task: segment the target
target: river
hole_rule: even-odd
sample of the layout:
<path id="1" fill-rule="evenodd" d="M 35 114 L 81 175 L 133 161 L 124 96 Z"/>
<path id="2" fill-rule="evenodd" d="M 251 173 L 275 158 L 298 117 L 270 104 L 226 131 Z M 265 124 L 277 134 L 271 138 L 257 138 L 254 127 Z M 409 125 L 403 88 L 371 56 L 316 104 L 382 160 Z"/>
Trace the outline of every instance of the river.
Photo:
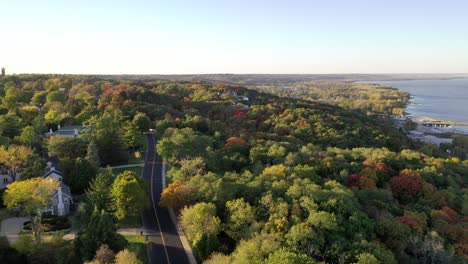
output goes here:
<path id="1" fill-rule="evenodd" d="M 428 117 L 437 119 L 464 122 L 468 123 L 468 79 L 450 79 L 448 80 L 413 80 L 391 81 L 372 81 L 372 83 L 378 83 L 384 85 L 393 87 L 411 93 L 411 99 L 406 111 L 411 117 Z M 453 128 L 458 132 L 468 134 L 468 126 L 454 126 Z"/>

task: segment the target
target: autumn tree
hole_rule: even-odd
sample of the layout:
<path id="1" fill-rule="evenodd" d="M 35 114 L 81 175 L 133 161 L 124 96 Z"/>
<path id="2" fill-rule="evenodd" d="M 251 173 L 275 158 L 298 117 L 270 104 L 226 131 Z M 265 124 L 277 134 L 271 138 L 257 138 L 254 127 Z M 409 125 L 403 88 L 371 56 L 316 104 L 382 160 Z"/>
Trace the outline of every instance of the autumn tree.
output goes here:
<path id="1" fill-rule="evenodd" d="M 142 264 L 142 261 L 140 261 L 135 253 L 127 249 L 124 249 L 116 254 L 115 257 L 115 264 Z"/>
<path id="2" fill-rule="evenodd" d="M 13 180 L 16 180 L 17 174 L 26 166 L 27 162 L 27 158 L 32 155 L 32 151 L 29 147 L 13 145 L 8 146 L 10 147 L 0 146 L 0 163 L 8 169 L 9 174 Z"/>
<path id="3" fill-rule="evenodd" d="M 7 208 L 11 210 L 19 210 L 20 213 L 24 215 L 29 215 L 31 219 L 31 227 L 37 243 L 41 243 L 41 234 L 44 228 L 42 224 L 42 210 L 50 205 L 50 199 L 55 192 L 59 185 L 57 181 L 49 178 L 45 179 L 41 178 L 34 178 L 15 182 L 8 185 L 4 197 L 4 203 Z"/>
<path id="4" fill-rule="evenodd" d="M 161 195 L 160 205 L 164 207 L 175 208 L 179 208 L 189 204 L 194 200 L 195 196 L 195 190 L 191 187 L 179 181 L 175 181 L 168 185 L 163 191 Z"/>

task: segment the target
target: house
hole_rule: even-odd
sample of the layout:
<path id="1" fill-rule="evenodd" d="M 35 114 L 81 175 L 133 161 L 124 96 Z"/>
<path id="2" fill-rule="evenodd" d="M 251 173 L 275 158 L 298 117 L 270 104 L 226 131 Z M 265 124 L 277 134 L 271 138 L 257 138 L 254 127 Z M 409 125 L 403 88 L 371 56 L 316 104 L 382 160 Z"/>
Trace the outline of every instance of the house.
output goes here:
<path id="1" fill-rule="evenodd" d="M 58 136 L 73 137 L 77 137 L 79 134 L 84 128 L 84 126 L 67 126 L 61 127 L 59 124 L 58 126 L 58 130 L 54 132 L 51 128 L 47 135 L 50 136 Z"/>
<path id="2" fill-rule="evenodd" d="M 63 183 L 62 178 L 63 180 L 63 174 L 50 162 L 48 162 L 46 172 L 43 177 L 45 179 L 55 179 L 59 181 L 59 186 L 54 194 L 51 199 L 50 205 L 44 209 L 43 208 L 43 213 L 52 215 L 61 216 L 66 215 L 70 213 L 70 205 L 73 203 L 71 194 L 70 187 Z"/>
<path id="3" fill-rule="evenodd" d="M 20 178 L 20 173 L 17 173 L 16 175 L 16 179 L 13 179 L 9 173 L 8 169 L 0 165 L 0 190 L 4 189 L 11 183 L 15 180 L 21 179 Z"/>

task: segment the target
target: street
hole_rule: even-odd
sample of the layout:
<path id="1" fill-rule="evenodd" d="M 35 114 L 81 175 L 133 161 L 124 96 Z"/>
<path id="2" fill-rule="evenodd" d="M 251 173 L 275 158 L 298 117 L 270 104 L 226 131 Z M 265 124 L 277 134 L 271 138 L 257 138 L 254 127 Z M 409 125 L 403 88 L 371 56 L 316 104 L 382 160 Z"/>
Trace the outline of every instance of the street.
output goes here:
<path id="1" fill-rule="evenodd" d="M 148 234 L 148 245 L 147 247 L 149 259 L 151 264 L 168 263 L 179 264 L 189 263 L 187 256 L 177 232 L 176 227 L 171 220 L 168 209 L 159 207 L 160 196 L 163 189 L 162 178 L 162 158 L 157 154 L 155 146 L 157 143 L 157 138 L 155 134 L 148 134 L 148 148 L 145 161 L 143 176 L 145 180 L 150 186 L 150 206 L 144 211 L 143 220 L 143 224 L 146 230 L 151 230 Z"/>

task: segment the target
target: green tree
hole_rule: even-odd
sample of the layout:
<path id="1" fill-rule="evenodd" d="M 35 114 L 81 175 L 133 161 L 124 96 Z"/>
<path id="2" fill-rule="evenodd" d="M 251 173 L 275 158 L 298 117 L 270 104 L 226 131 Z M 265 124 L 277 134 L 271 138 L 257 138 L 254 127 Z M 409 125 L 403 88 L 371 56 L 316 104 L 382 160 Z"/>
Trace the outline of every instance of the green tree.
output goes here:
<path id="1" fill-rule="evenodd" d="M 52 91 L 54 92 L 50 92 L 46 97 L 46 102 L 49 104 L 53 102 L 59 102 L 63 104 L 67 103 L 66 102 L 66 94 L 60 91 Z"/>
<path id="2" fill-rule="evenodd" d="M 181 129 L 173 129 L 171 135 L 160 140 L 157 146 L 157 150 L 160 155 L 167 159 L 174 160 L 174 159 L 191 158 L 198 157 L 206 155 L 206 151 L 208 147 L 212 145 L 212 140 L 210 137 L 198 134 L 190 128 L 185 128 Z"/>
<path id="3" fill-rule="evenodd" d="M 357 262 L 354 264 L 379 264 L 380 262 L 374 255 L 367 253 L 361 253 L 357 258 Z"/>
<path id="4" fill-rule="evenodd" d="M 104 210 L 99 211 L 96 207 L 92 214 L 89 222 L 86 228 L 77 235 L 77 239 L 78 247 L 82 256 L 83 260 L 91 260 L 94 256 L 97 249 L 103 244 L 107 244 L 111 249 L 116 250 L 120 250 L 125 246 L 126 242 L 124 238 L 120 235 L 116 233 L 116 225 L 113 216 Z"/>
<path id="5" fill-rule="evenodd" d="M 149 117 L 144 113 L 138 112 L 134 117 L 132 121 L 132 124 L 141 132 L 143 132 L 148 131 L 151 125 L 151 121 Z"/>
<path id="6" fill-rule="evenodd" d="M 88 144 L 87 149 L 85 159 L 89 161 L 91 163 L 98 167 L 100 166 L 100 160 L 98 151 L 96 145 L 94 141 L 92 141 Z"/>
<path id="7" fill-rule="evenodd" d="M 146 187 L 143 181 L 135 172 L 129 171 L 125 171 L 117 176 L 112 186 L 111 193 L 115 203 L 115 207 L 116 211 L 115 214 L 118 219 L 122 219 L 132 217 L 139 217 L 142 213 L 148 203 L 148 197 Z"/>
<path id="8" fill-rule="evenodd" d="M 253 232 L 252 227 L 256 220 L 255 215 L 254 208 L 249 204 L 242 198 L 226 202 L 227 216 L 226 233 L 235 240 L 246 239 L 250 238 Z"/>
<path id="9" fill-rule="evenodd" d="M 45 91 L 41 91 L 36 93 L 35 93 L 31 100 L 31 104 L 35 106 L 43 106 L 46 102 L 47 92 Z"/>
<path id="10" fill-rule="evenodd" d="M 128 158 L 127 146 L 123 137 L 123 131 L 120 126 L 123 122 L 123 118 L 120 112 L 117 111 L 113 113 L 106 112 L 100 117 L 94 117 L 85 122 L 86 130 L 85 128 L 84 136 L 90 141 L 94 141 L 97 147 L 100 159 L 103 165 L 114 164 L 120 164 L 126 162 Z"/>
<path id="11" fill-rule="evenodd" d="M 193 206 L 182 209 L 180 217 L 180 223 L 186 234 L 188 238 L 192 243 L 192 244 L 196 244 L 202 237 L 205 234 L 217 235 L 220 231 L 221 225 L 220 219 L 216 215 L 216 209 L 214 204 L 208 203 L 198 203 Z"/>
<path id="12" fill-rule="evenodd" d="M 312 264 L 316 263 L 313 259 L 304 254 L 292 252 L 285 249 L 280 249 L 270 254 L 267 259 L 262 262 L 265 264 Z"/>
<path id="13" fill-rule="evenodd" d="M 113 184 L 115 179 L 115 177 L 110 168 L 109 168 L 104 171 L 98 174 L 95 179 L 92 180 L 89 186 L 89 188 L 86 192 L 87 202 L 92 205 L 93 209 L 95 207 L 99 210 L 108 210 L 108 212 L 114 212 L 113 207 L 113 198 L 111 193 Z"/>
<path id="14" fill-rule="evenodd" d="M 38 134 L 39 134 L 33 126 L 26 126 L 22 131 L 20 135 L 16 137 L 15 136 L 15 140 L 25 145 L 30 146 L 38 144 L 40 142 L 40 138 Z"/>
<path id="15" fill-rule="evenodd" d="M 47 145 L 50 156 L 54 156 L 60 158 L 60 159 L 64 158 L 73 159 L 85 156 L 86 150 L 86 145 L 83 139 L 76 137 L 53 136 L 48 139 Z"/>
<path id="16" fill-rule="evenodd" d="M 4 197 L 4 203 L 7 208 L 11 210 L 19 210 L 20 213 L 24 215 L 29 215 L 31 218 L 31 227 L 37 243 L 41 243 L 41 234 L 43 230 L 42 219 L 42 210 L 50 204 L 50 198 L 55 192 L 59 185 L 59 183 L 55 180 L 38 178 L 29 179 L 15 182 L 8 185 Z"/>
<path id="17" fill-rule="evenodd" d="M 95 177 L 97 173 L 97 167 L 93 164 L 87 160 L 83 158 L 77 158 L 76 160 L 62 159 L 60 163 L 62 171 L 64 174 L 64 181 L 69 184 L 72 192 L 82 194 L 88 188 L 89 184 Z"/>

